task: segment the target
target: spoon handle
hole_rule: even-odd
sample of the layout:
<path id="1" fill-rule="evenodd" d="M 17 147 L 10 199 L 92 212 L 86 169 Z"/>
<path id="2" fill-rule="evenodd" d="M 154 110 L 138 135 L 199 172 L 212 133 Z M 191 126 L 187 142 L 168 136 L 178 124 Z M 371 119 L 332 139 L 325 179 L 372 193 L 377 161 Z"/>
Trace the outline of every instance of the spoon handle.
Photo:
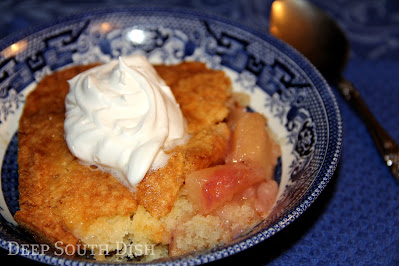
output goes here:
<path id="1" fill-rule="evenodd" d="M 399 145 L 395 141 L 381 125 L 370 111 L 357 90 L 353 84 L 349 81 L 345 79 L 341 79 L 337 84 L 338 89 L 340 90 L 346 100 L 351 103 L 354 108 L 365 123 L 368 128 L 371 135 L 377 147 L 377 148 L 396 180 L 399 182 Z"/>

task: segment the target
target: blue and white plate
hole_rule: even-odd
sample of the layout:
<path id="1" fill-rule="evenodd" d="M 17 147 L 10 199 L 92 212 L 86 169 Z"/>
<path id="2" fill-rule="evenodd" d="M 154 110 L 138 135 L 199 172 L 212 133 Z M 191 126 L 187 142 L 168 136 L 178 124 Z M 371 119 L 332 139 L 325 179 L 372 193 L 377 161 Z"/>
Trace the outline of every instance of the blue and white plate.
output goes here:
<path id="1" fill-rule="evenodd" d="M 168 263 L 180 263 L 199 264 L 223 258 L 251 247 L 275 234 L 291 223 L 310 206 L 329 181 L 338 163 L 342 146 L 342 121 L 338 106 L 332 92 L 326 82 L 309 62 L 288 46 L 266 34 L 218 17 L 185 10 L 145 8 L 126 8 L 109 11 L 94 11 L 71 17 L 9 36 L 0 42 L 0 146 L 1 178 L 0 201 L 0 246 L 14 253 L 45 263 L 69 266 L 73 261 L 81 264 L 94 263 L 82 258 L 72 258 L 37 252 L 33 249 L 22 249 L 20 245 L 36 243 L 31 237 L 18 227 L 12 217 L 18 209 L 18 183 L 17 142 L 18 122 L 27 95 L 44 76 L 54 71 L 69 66 L 101 61 L 106 62 L 119 56 L 134 53 L 144 54 L 154 63 L 172 64 L 187 60 L 204 61 L 211 68 L 224 70 L 233 82 L 234 89 L 251 95 L 250 108 L 268 116 L 270 126 L 281 142 L 283 153 L 275 175 L 280 187 L 277 201 L 269 217 L 247 234 L 223 247 L 177 259 Z"/>

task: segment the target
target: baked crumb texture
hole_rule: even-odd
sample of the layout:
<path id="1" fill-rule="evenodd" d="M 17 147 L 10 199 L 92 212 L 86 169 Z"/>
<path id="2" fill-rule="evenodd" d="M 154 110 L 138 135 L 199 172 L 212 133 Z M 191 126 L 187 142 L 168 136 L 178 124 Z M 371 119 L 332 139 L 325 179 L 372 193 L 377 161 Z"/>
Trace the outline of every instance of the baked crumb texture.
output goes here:
<path id="1" fill-rule="evenodd" d="M 243 233 L 262 219 L 254 210 L 247 201 L 235 201 L 227 205 L 222 213 L 199 214 L 187 198 L 184 185 L 185 177 L 193 171 L 222 163 L 225 159 L 231 133 L 225 121 L 229 113 L 229 101 L 232 97 L 231 82 L 222 71 L 209 70 L 203 63 L 186 62 L 172 66 L 158 65 L 155 69 L 171 88 L 187 121 L 188 131 L 192 136 L 186 145 L 173 149 L 171 158 L 166 166 L 156 171 L 147 173 L 143 181 L 137 186 L 135 194 L 109 174 L 96 169 L 82 165 L 69 151 L 65 142 L 63 128 L 65 108 L 64 101 L 69 88 L 67 80 L 93 66 L 78 66 L 63 70 L 45 77 L 28 97 L 20 123 L 18 135 L 19 145 L 18 161 L 19 167 L 19 177 L 20 209 L 15 216 L 15 220 L 24 228 L 33 234 L 38 241 L 65 248 L 69 254 L 82 249 L 91 249 L 96 259 L 118 261 L 128 261 L 133 260 L 148 261 L 162 257 L 175 256 L 223 243 Z M 231 220 L 240 222 L 231 224 Z"/>

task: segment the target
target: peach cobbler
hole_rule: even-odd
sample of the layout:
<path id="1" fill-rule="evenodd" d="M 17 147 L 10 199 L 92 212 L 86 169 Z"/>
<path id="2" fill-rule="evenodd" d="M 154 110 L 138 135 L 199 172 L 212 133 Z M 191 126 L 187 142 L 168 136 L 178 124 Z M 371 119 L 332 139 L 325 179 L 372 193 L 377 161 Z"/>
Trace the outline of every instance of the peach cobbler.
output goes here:
<path id="1" fill-rule="evenodd" d="M 148 261 L 159 258 L 176 256 L 221 245 L 249 231 L 267 216 L 275 201 L 278 191 L 278 186 L 273 177 L 277 159 L 280 155 L 280 148 L 269 132 L 266 118 L 258 113 L 248 112 L 243 101 L 232 92 L 231 80 L 221 71 L 209 69 L 201 62 L 184 62 L 176 65 L 154 65 L 156 72 L 170 88 L 184 118 L 186 140 L 165 150 L 164 155 L 168 157 L 161 166 L 150 168 L 134 186 L 115 177 L 112 172 L 104 170 L 100 164 L 83 162 L 73 154 L 67 144 L 64 129 L 66 114 L 65 100 L 70 88 L 68 81 L 84 71 L 96 69 L 97 65 L 71 67 L 46 76 L 28 97 L 20 122 L 18 135 L 19 145 L 18 159 L 19 175 L 20 210 L 15 214 L 15 220 L 24 228 L 33 234 L 38 241 L 62 248 L 70 254 L 92 253 L 97 260 L 130 261 Z"/>

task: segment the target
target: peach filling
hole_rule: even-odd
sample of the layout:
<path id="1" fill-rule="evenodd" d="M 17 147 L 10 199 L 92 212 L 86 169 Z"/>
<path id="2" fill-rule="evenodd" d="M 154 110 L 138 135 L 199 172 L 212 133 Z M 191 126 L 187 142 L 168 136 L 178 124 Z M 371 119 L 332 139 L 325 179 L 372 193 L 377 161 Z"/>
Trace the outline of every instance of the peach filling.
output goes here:
<path id="1" fill-rule="evenodd" d="M 266 127 L 267 120 L 260 114 L 247 112 L 243 107 L 238 107 L 232 111 L 227 123 L 232 131 L 232 135 L 231 144 L 224 164 L 196 171 L 188 175 L 185 182 L 188 200 L 197 208 L 198 213 L 203 215 L 212 214 L 219 216 L 220 218 L 227 217 L 226 213 L 235 209 L 227 206 L 234 203 L 241 204 L 244 200 L 260 217 L 265 218 L 274 204 L 278 191 L 278 186 L 276 182 L 273 178 L 274 170 L 277 164 L 277 160 L 281 153 L 279 145 L 275 143 L 268 133 Z"/>

